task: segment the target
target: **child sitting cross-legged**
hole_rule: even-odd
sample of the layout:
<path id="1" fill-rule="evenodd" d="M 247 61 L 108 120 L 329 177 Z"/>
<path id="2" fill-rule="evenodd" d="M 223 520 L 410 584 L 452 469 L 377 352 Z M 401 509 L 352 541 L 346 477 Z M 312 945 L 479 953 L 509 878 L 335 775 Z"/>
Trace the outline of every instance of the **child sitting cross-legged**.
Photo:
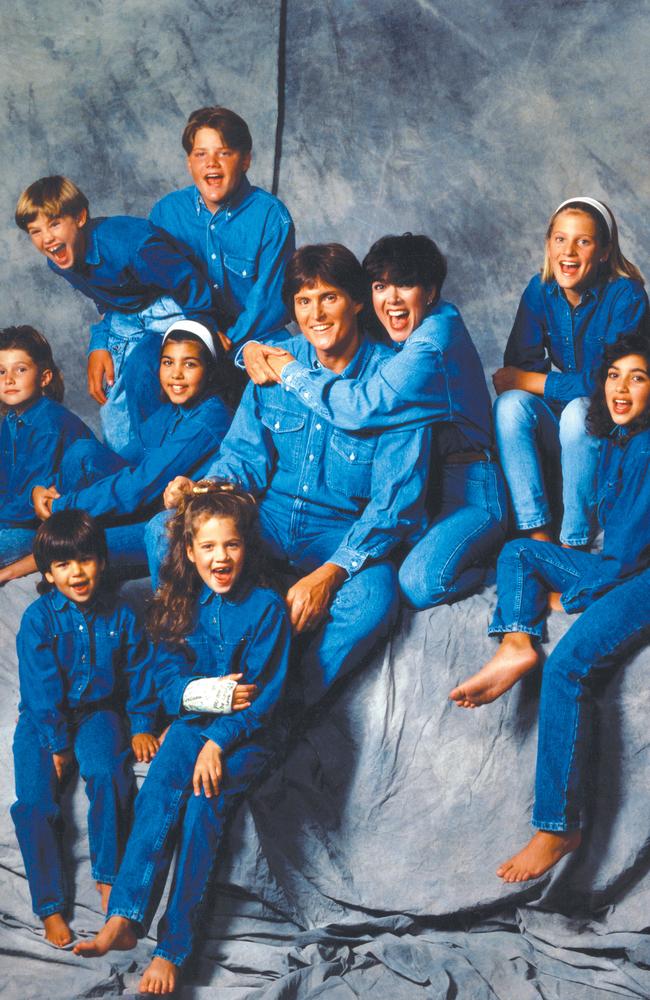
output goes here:
<path id="1" fill-rule="evenodd" d="M 109 588 L 106 576 L 106 546 L 103 532 L 85 511 L 71 510 L 54 515 L 36 534 L 33 551 L 44 581 L 38 585 L 42 595 L 25 610 L 17 639 L 20 685 L 20 713 L 13 744 L 15 768 L 16 800 L 11 810 L 31 892 L 33 909 L 43 922 L 47 940 L 61 948 L 73 939 L 65 914 L 69 903 L 63 878 L 60 794 L 75 762 L 84 781 L 89 802 L 88 827 L 92 871 L 105 911 L 128 833 L 135 785 L 131 766 L 132 752 L 139 761 L 151 761 L 160 744 L 152 732 L 157 706 L 151 672 L 151 646 L 127 604 Z"/>

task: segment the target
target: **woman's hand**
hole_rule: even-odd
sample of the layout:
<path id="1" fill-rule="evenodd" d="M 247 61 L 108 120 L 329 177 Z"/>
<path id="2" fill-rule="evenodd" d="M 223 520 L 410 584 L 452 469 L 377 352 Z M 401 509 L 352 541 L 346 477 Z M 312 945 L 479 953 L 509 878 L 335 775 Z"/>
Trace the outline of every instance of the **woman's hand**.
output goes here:
<path id="1" fill-rule="evenodd" d="M 192 781 L 195 796 L 199 796 L 203 788 L 206 798 L 218 795 L 223 774 L 223 753 L 220 747 L 212 740 L 207 740 L 196 760 Z"/>
<path id="2" fill-rule="evenodd" d="M 252 340 L 243 347 L 242 355 L 246 368 L 247 374 L 253 383 L 260 385 L 272 384 L 281 382 L 280 374 L 285 365 L 294 360 L 293 356 L 283 349 L 260 343 Z"/>

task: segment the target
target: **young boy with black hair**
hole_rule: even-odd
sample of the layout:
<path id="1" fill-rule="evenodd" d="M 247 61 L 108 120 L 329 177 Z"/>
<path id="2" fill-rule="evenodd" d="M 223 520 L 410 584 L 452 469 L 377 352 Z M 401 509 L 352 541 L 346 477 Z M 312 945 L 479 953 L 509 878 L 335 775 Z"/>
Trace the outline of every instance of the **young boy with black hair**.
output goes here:
<path id="1" fill-rule="evenodd" d="M 189 248 L 145 219 L 128 216 L 90 218 L 88 199 L 70 179 L 57 175 L 36 180 L 20 195 L 15 214 L 16 225 L 28 234 L 35 248 L 46 257 L 51 270 L 93 301 L 104 318 L 91 328 L 88 362 L 88 385 L 90 394 L 102 407 L 100 415 L 105 442 L 115 451 L 122 453 L 135 435 L 135 428 L 159 406 L 158 363 L 161 337 L 172 322 L 185 318 L 199 321 L 215 331 L 222 324 L 210 284 Z"/>
<path id="2" fill-rule="evenodd" d="M 295 248 L 295 231 L 289 211 L 279 199 L 249 182 L 246 175 L 251 162 L 252 140 L 247 123 L 235 112 L 220 106 L 209 106 L 192 112 L 183 132 L 182 143 L 193 184 L 181 190 L 170 193 L 155 204 L 150 214 L 152 222 L 189 246 L 204 265 L 220 305 L 230 317 L 230 322 L 219 330 L 225 349 L 240 347 L 250 339 L 264 340 L 270 333 L 284 326 L 289 319 L 281 295 L 285 267 Z"/>
<path id="3" fill-rule="evenodd" d="M 43 920 L 46 939 L 59 948 L 69 944 L 73 937 L 65 915 L 68 902 L 63 874 L 60 797 L 63 784 L 76 759 L 89 801 L 88 826 L 91 867 L 105 912 L 128 834 L 135 786 L 131 763 L 131 751 L 139 761 L 151 761 L 160 743 L 152 733 L 157 706 L 151 668 L 151 646 L 126 603 L 113 592 L 106 581 L 106 543 L 103 531 L 85 511 L 69 510 L 55 514 L 38 529 L 34 545 L 35 561 L 44 578 L 38 586 L 41 596 L 25 610 L 17 639 L 20 687 L 19 718 L 13 743 L 17 799 L 11 810 L 29 884 L 34 912 Z M 132 735 L 129 744 L 124 727 L 124 703 Z"/>

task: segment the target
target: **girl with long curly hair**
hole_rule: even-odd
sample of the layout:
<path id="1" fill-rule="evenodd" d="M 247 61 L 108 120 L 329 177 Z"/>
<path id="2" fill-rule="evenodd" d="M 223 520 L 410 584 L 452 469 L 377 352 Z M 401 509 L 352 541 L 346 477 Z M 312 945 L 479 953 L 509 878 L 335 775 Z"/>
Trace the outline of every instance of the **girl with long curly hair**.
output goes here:
<path id="1" fill-rule="evenodd" d="M 230 483 L 199 482 L 185 495 L 169 527 L 170 549 L 149 615 L 149 631 L 160 647 L 156 663 L 156 684 L 167 711 L 175 717 L 137 798 L 134 824 L 109 902 L 107 923 L 94 940 L 77 944 L 76 952 L 88 956 L 132 948 L 147 931 L 159 903 L 177 842 L 178 858 L 168 904 L 158 927 L 158 945 L 139 985 L 139 993 L 169 994 L 176 988 L 180 968 L 192 949 L 199 910 L 227 817 L 236 803 L 272 757 L 275 741 L 269 723 L 285 686 L 291 633 L 283 599 L 261 581 L 256 504 L 251 496 Z"/>

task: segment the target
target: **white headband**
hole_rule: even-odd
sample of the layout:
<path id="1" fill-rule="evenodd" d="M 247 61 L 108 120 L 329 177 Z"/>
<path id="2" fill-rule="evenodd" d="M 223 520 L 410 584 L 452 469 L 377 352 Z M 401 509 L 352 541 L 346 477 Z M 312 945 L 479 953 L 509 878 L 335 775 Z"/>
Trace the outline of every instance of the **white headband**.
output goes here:
<path id="1" fill-rule="evenodd" d="M 587 196 L 580 196 L 567 199 L 561 203 L 555 211 L 554 216 L 558 214 L 567 204 L 578 202 L 588 204 L 598 212 L 604 220 L 611 240 L 614 222 L 611 214 L 604 204 L 597 200 Z"/>
<path id="2" fill-rule="evenodd" d="M 215 360 L 217 356 L 212 335 L 206 326 L 198 322 L 184 319 L 173 323 L 166 331 L 161 342 L 164 343 L 171 333 L 176 332 L 181 332 L 190 333 L 198 337 L 206 346 Z"/>

